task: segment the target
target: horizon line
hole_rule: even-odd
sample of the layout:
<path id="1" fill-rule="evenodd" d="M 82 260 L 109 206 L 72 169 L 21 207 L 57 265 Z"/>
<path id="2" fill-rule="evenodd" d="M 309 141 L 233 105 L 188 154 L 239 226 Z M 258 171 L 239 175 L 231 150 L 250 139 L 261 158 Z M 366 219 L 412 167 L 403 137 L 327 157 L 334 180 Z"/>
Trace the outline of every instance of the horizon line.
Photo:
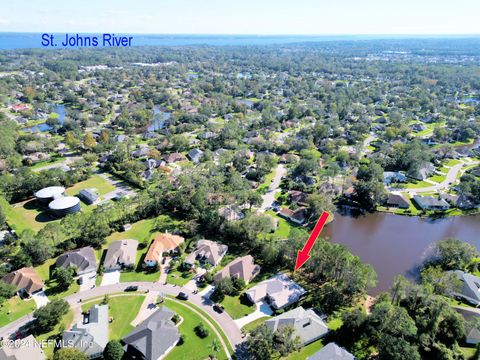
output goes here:
<path id="1" fill-rule="evenodd" d="M 56 34 L 63 33 L 73 33 L 94 34 L 113 33 L 135 35 L 145 35 L 168 36 L 243 36 L 266 37 L 282 37 L 287 36 L 310 37 L 336 36 L 340 37 L 371 36 L 384 36 L 407 37 L 480 37 L 480 33 L 424 33 L 426 34 L 418 33 L 413 34 L 405 33 L 363 33 L 359 34 L 347 33 L 328 33 L 318 34 L 274 33 L 270 34 L 266 33 L 263 34 L 259 33 L 141 33 L 114 31 L 94 31 L 94 32 L 70 30 L 71 31 L 46 31 L 42 32 L 34 31 L 8 31 L 0 30 L 0 34 L 37 34 L 52 33 Z"/>

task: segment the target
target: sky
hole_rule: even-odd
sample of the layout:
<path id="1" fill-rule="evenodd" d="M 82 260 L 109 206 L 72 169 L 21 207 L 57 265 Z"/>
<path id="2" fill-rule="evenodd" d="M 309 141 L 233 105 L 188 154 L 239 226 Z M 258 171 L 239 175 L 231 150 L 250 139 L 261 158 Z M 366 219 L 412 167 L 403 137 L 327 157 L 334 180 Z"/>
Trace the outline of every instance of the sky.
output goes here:
<path id="1" fill-rule="evenodd" d="M 310 35 L 392 34 L 420 35 L 431 34 L 480 34 L 480 0 L 240 0 L 86 0 L 76 1 L 60 0 L 0 0 L 0 32 L 61 32 L 102 33 L 106 32 L 138 34 L 238 34 L 277 35 L 295 34 Z"/>

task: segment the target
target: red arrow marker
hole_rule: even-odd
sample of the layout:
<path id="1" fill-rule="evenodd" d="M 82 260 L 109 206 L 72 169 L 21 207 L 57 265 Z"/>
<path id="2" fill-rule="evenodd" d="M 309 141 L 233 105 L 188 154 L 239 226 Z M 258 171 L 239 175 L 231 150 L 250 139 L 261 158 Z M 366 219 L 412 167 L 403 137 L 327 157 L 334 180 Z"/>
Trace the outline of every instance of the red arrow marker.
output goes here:
<path id="1" fill-rule="evenodd" d="M 327 220 L 330 215 L 328 212 L 324 211 L 321 215 L 307 241 L 302 250 L 299 250 L 298 253 L 295 266 L 295 271 L 301 267 L 309 260 L 310 256 L 309 254 L 318 237 L 324 226 Z"/>

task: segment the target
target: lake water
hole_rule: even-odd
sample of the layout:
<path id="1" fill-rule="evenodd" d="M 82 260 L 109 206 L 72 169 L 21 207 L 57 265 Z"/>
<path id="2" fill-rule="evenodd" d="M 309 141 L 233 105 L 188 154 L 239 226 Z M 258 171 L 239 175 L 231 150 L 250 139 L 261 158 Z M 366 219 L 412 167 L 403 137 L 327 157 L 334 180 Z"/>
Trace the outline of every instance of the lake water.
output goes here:
<path id="1" fill-rule="evenodd" d="M 389 289 L 396 274 L 402 274 L 412 279 L 416 278 L 418 265 L 430 254 L 434 244 L 440 240 L 452 237 L 465 241 L 474 245 L 480 250 L 480 215 L 457 217 L 435 220 L 380 213 L 374 213 L 357 217 L 337 215 L 332 223 L 327 226 L 323 234 L 329 237 L 334 242 L 346 245 L 354 254 L 359 256 L 363 262 L 371 264 L 377 273 L 378 277 L 377 287 L 368 292 L 374 295 Z"/>
<path id="2" fill-rule="evenodd" d="M 27 127 L 22 129 L 23 131 L 28 132 L 46 132 L 52 129 L 52 127 L 46 123 L 42 123 L 31 127 Z M 51 108 L 52 112 L 56 113 L 60 116 L 58 118 L 61 124 L 65 123 L 64 122 L 65 114 L 65 106 L 62 104 L 51 104 Z"/>

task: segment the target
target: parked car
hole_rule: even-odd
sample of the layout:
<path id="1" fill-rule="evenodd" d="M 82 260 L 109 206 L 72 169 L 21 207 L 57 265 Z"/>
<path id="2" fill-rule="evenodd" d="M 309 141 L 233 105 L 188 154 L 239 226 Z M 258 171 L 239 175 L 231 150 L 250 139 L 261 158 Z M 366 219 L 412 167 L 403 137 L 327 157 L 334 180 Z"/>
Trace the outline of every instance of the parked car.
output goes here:
<path id="1" fill-rule="evenodd" d="M 83 283 L 83 277 L 80 276 L 77 280 L 78 285 L 82 285 Z"/>
<path id="2" fill-rule="evenodd" d="M 217 312 L 219 313 L 223 313 L 225 309 L 224 308 L 221 304 L 216 303 L 213 305 L 213 309 Z"/>
<path id="3" fill-rule="evenodd" d="M 124 291 L 129 292 L 133 292 L 138 290 L 138 286 L 129 286 L 127 287 L 126 287 Z"/>
<path id="4" fill-rule="evenodd" d="M 188 300 L 189 296 L 187 293 L 183 292 L 179 292 L 179 294 L 177 296 L 178 299 L 184 300 Z"/>

